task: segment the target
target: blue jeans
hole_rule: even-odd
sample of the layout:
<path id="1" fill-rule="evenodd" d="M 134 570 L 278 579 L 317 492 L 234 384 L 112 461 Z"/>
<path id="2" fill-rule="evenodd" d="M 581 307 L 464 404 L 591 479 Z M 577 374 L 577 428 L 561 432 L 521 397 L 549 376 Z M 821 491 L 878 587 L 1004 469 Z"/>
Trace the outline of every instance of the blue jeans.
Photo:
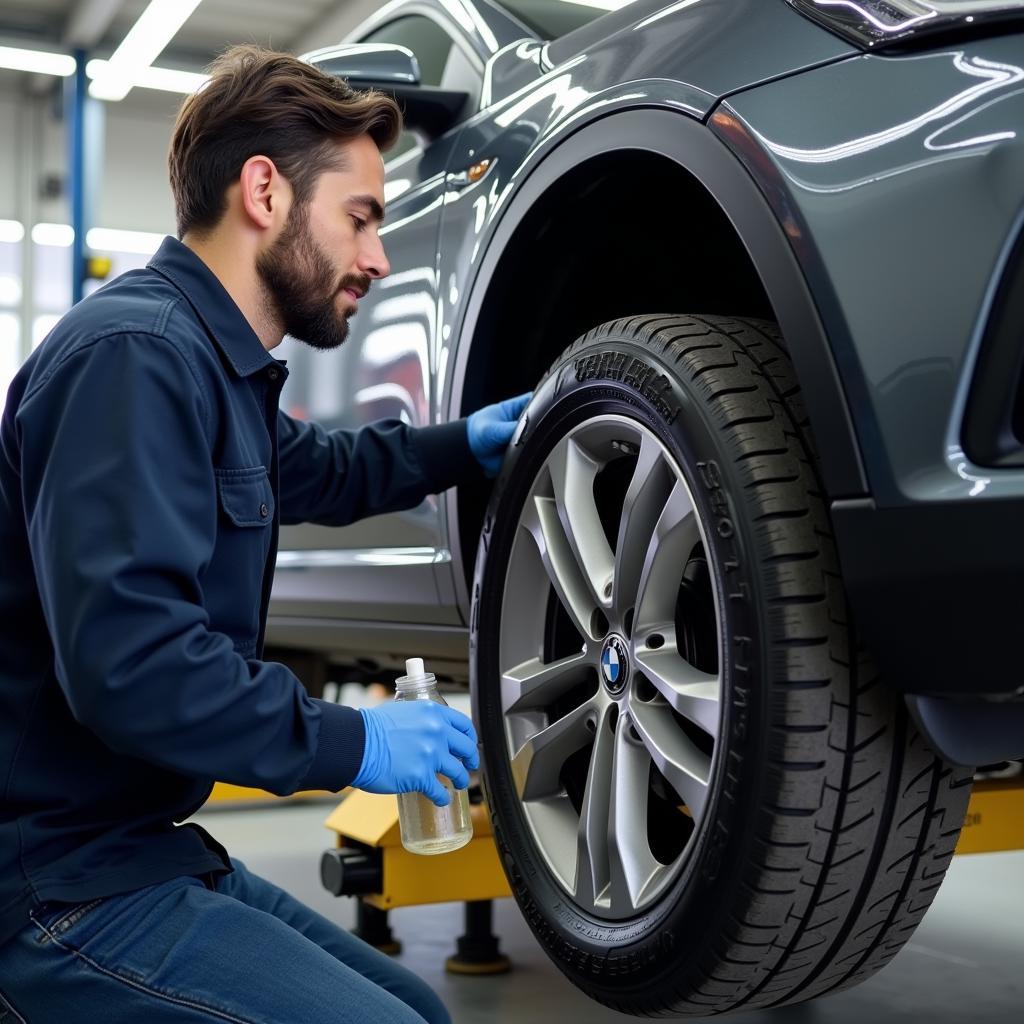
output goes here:
<path id="1" fill-rule="evenodd" d="M 180 877 L 136 891 L 74 906 L 46 905 L 18 935 L 0 947 L 0 1024 L 101 1021 L 105 1024 L 199 1024 L 218 1020 L 243 1024 L 450 1024 L 450 1018 L 439 998 L 418 977 L 232 859 L 234 872 L 213 880 L 214 890 L 195 877 Z"/>

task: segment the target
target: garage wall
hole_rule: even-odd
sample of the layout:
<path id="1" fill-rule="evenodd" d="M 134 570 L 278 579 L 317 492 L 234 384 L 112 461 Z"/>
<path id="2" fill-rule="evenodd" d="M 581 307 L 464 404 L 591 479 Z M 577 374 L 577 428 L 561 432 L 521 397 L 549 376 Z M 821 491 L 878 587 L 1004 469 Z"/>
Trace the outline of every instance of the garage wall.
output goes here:
<path id="1" fill-rule="evenodd" d="M 119 104 L 105 104 L 105 136 L 104 173 L 95 207 L 95 226 L 153 232 L 172 232 L 174 227 L 173 205 L 167 180 L 166 155 L 174 120 L 182 96 L 154 94 L 133 100 L 133 94 Z M 55 116 L 54 101 L 50 96 L 13 96 L 7 92 L 0 94 L 0 219 L 26 222 L 32 217 L 19 187 L 24 168 L 24 150 L 34 144 L 29 119 L 33 119 L 41 153 L 37 179 L 51 174 L 65 180 L 67 172 L 66 131 L 63 119 Z M 39 198 L 34 220 L 55 223 L 68 223 L 71 217 L 66 195 L 56 199 Z"/>
<path id="2" fill-rule="evenodd" d="M 68 158 L 66 132 L 59 92 L 50 87 L 36 92 L 23 79 L 15 87 L 0 89 L 0 221 L 9 222 L 0 228 L 0 404 L 16 368 L 71 304 L 71 250 L 67 241 L 32 241 L 32 227 L 38 224 L 69 225 L 70 205 L 67 193 Z M 103 104 L 104 136 L 103 173 L 93 204 L 92 226 L 163 235 L 174 231 L 173 205 L 167 179 L 166 154 L 176 112 L 184 97 L 137 89 L 122 102 Z M 147 263 L 148 253 L 103 250 L 113 261 L 113 275 Z M 43 186 L 48 179 L 57 184 L 56 194 L 48 194 Z"/>
<path id="3" fill-rule="evenodd" d="M 166 155 L 175 115 L 182 97 L 171 94 L 148 95 L 132 93 L 121 103 L 106 103 L 103 108 L 105 123 L 104 169 L 98 197 L 94 199 L 94 226 L 154 232 L 171 232 L 174 225 L 173 206 L 167 180 Z M 38 102 L 38 114 L 42 132 L 42 174 L 66 175 L 68 160 L 66 149 L 66 127 L 63 119 L 54 116 L 52 100 Z M 65 224 L 71 219 L 66 195 L 57 200 L 41 200 L 38 220 Z"/>
<path id="4" fill-rule="evenodd" d="M 179 105 L 184 96 L 159 95 L 155 98 L 143 97 L 128 105 L 132 95 L 120 104 L 106 104 L 106 129 L 105 172 L 95 216 L 96 224 L 106 227 L 165 233 L 174 231 L 174 211 L 168 182 L 166 157 L 174 120 Z"/>

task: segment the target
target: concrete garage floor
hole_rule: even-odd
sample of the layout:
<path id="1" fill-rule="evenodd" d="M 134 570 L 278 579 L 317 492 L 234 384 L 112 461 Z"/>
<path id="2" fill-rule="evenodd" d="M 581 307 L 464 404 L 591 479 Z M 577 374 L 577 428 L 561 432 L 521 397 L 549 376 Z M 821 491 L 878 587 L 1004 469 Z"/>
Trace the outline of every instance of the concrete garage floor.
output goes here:
<path id="1" fill-rule="evenodd" d="M 909 945 L 874 979 L 851 991 L 807 1005 L 766 1012 L 740 1014 L 728 1019 L 740 1024 L 881 1024 L 926 1021 L 930 1024 L 1007 1024 L 1024 1020 L 1024 856 L 1024 852 L 957 857 L 929 914 Z M 514 969 L 507 975 L 485 978 L 448 976 L 443 965 L 462 929 L 462 905 L 447 904 L 401 909 L 390 914 L 392 931 L 405 945 L 398 960 L 421 976 L 442 996 L 456 1023 L 563 1024 L 579 1021 L 595 1024 L 636 1020 L 593 1003 L 573 987 L 545 957 L 510 899 L 495 903 L 495 929 Z M 352 899 L 332 897 L 319 883 L 319 856 L 335 839 L 322 823 L 335 805 L 332 801 L 298 800 L 267 805 L 202 809 L 194 818 L 249 867 L 345 927 L 354 925 L 355 909 Z"/>

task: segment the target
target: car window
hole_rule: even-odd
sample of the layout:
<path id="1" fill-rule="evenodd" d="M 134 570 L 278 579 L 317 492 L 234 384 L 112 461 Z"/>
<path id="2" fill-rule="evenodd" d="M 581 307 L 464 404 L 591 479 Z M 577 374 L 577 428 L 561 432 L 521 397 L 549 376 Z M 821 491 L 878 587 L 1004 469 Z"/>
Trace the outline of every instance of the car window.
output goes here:
<path id="1" fill-rule="evenodd" d="M 541 39 L 552 40 L 567 34 L 610 12 L 627 6 L 635 0 L 498 0 L 499 4 Z"/>
<path id="2" fill-rule="evenodd" d="M 361 39 L 361 43 L 384 43 L 404 46 L 413 52 L 419 62 L 422 85 L 467 92 L 474 106 L 478 102 L 482 80 L 482 71 L 477 68 L 469 55 L 440 24 L 423 15 L 407 15 L 387 23 Z M 387 157 L 390 161 L 417 145 L 417 140 L 411 132 L 404 132 Z"/>
<path id="3" fill-rule="evenodd" d="M 388 23 L 360 40 L 365 43 L 384 43 L 405 46 L 416 55 L 421 70 L 421 84 L 440 87 L 445 69 L 455 42 L 440 25 L 425 16 L 409 15 Z"/>

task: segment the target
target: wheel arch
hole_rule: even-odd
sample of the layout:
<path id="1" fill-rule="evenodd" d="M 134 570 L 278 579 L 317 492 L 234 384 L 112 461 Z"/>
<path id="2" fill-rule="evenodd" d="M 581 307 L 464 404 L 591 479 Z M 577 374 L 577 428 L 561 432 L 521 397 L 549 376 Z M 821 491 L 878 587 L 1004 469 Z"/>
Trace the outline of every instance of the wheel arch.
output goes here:
<path id="1" fill-rule="evenodd" d="M 771 317 L 780 324 L 806 401 L 829 499 L 866 494 L 867 486 L 848 405 L 816 305 L 785 232 L 753 179 L 732 152 L 701 122 L 666 108 L 616 112 L 582 127 L 543 156 L 515 192 L 490 237 L 473 280 L 458 334 L 460 338 L 445 404 L 453 417 L 530 387 L 578 334 L 608 319 L 649 312 L 712 313 Z M 470 573 L 489 488 L 483 486 L 449 492 L 446 499 L 457 597 L 462 613 L 468 617 Z M 689 249 L 681 277 L 673 276 L 680 268 L 664 259 L 681 225 L 704 243 L 699 251 Z M 543 281 L 537 309 L 532 304 L 531 281 Z M 721 308 L 729 295 L 742 308 Z M 711 291 L 710 303 L 691 304 Z"/>

